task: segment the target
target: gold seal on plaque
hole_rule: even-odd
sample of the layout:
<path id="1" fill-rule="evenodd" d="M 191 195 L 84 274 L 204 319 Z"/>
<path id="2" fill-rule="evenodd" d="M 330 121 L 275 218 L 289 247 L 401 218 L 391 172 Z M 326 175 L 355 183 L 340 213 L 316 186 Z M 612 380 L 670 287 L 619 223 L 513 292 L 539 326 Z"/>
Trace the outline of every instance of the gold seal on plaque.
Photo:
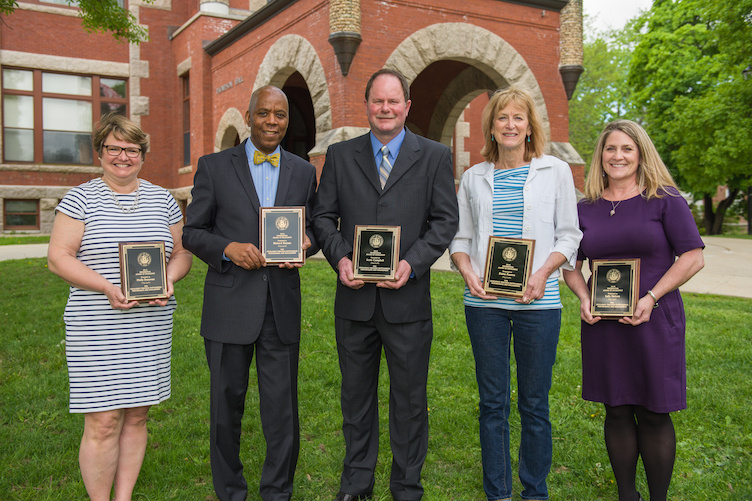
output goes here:
<path id="1" fill-rule="evenodd" d="M 617 283 L 621 278 L 621 273 L 618 269 L 614 268 L 611 269 L 607 271 L 606 277 L 607 281 L 611 283 Z"/>
<path id="2" fill-rule="evenodd" d="M 524 294 L 531 271 L 535 240 L 490 236 L 483 280 L 483 288 L 486 294 L 513 298 L 520 297 Z"/>
<path id="3" fill-rule="evenodd" d="M 366 282 L 394 281 L 399 260 L 400 226 L 355 225 L 352 260 L 353 264 L 353 274 L 356 279 Z"/>
<path id="4" fill-rule="evenodd" d="M 369 243 L 373 249 L 377 249 L 381 247 L 384 243 L 384 239 L 382 235 L 380 234 L 374 234 L 369 238 Z"/>
<path id="5" fill-rule="evenodd" d="M 137 259 L 138 264 L 145 267 L 151 264 L 152 259 L 150 255 L 146 252 L 142 252 L 138 254 Z"/>
<path id="6" fill-rule="evenodd" d="M 592 259 L 590 263 L 591 271 L 591 301 L 590 310 L 592 315 L 607 318 L 614 318 L 629 317 L 633 315 L 638 298 L 640 271 L 640 259 Z"/>
<path id="7" fill-rule="evenodd" d="M 305 236 L 305 206 L 275 206 L 273 207 L 261 207 L 259 223 L 260 249 L 267 264 L 286 263 L 305 263 L 305 252 L 302 247 Z"/>
<path id="8" fill-rule="evenodd" d="M 119 255 L 121 287 L 127 301 L 149 301 L 155 299 L 168 299 L 167 289 L 165 246 L 165 241 L 152 241 L 150 242 L 119 242 Z"/>
<path id="9" fill-rule="evenodd" d="M 284 230 L 288 228 L 289 226 L 289 220 L 286 218 L 288 217 L 280 216 L 275 220 L 275 225 L 278 230 Z"/>

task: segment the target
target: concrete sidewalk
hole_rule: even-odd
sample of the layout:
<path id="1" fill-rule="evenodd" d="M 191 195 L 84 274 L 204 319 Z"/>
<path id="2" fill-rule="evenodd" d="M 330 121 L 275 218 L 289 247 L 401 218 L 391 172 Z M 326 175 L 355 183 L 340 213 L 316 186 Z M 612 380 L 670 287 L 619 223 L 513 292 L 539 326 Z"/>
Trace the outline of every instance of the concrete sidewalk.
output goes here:
<path id="1" fill-rule="evenodd" d="M 752 240 L 748 239 L 728 238 L 712 236 L 702 238 L 706 246 L 704 250 L 705 267 L 681 288 L 682 291 L 752 298 Z"/>
<path id="2" fill-rule="evenodd" d="M 0 261 L 5 260 L 32 258 L 47 257 L 48 244 L 29 244 L 27 245 L 0 245 Z"/>
<path id="3" fill-rule="evenodd" d="M 702 238 L 706 245 L 704 253 L 705 267 L 686 284 L 681 289 L 682 291 L 706 294 L 712 294 L 752 298 L 752 240 L 711 236 Z M 18 245 L 0 246 L 0 260 L 46 257 L 47 251 L 47 244 L 30 244 L 28 245 Z M 434 265 L 432 269 L 441 270 L 450 270 L 450 260 L 446 252 Z"/>

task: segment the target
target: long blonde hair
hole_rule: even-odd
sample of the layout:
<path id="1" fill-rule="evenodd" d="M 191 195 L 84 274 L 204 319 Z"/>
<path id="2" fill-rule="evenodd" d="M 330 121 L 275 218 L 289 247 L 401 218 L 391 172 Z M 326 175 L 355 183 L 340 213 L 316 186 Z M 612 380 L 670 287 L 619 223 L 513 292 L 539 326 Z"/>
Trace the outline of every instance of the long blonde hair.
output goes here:
<path id="1" fill-rule="evenodd" d="M 605 173 L 602 161 L 602 156 L 606 141 L 612 132 L 619 131 L 629 136 L 638 148 L 639 160 L 636 176 L 638 185 L 643 192 L 643 196 L 647 199 L 662 197 L 666 193 L 672 194 L 665 189 L 671 187 L 678 191 L 676 184 L 647 133 L 640 125 L 632 121 L 621 119 L 607 124 L 597 140 L 590 167 L 589 173 L 585 183 L 584 192 L 586 198 L 593 201 L 602 197 L 604 191 L 608 186 L 608 178 Z"/>
<path id="2" fill-rule="evenodd" d="M 486 161 L 494 163 L 499 159 L 498 144 L 492 140 L 492 133 L 493 123 L 500 110 L 506 107 L 509 103 L 513 103 L 526 112 L 531 132 L 529 142 L 525 141 L 524 161 L 528 162 L 532 159 L 543 155 L 546 141 L 545 134 L 540 116 L 535 105 L 534 100 L 529 91 L 516 86 L 512 86 L 504 90 L 497 90 L 492 96 L 482 112 L 482 128 L 485 144 L 480 153 Z"/>

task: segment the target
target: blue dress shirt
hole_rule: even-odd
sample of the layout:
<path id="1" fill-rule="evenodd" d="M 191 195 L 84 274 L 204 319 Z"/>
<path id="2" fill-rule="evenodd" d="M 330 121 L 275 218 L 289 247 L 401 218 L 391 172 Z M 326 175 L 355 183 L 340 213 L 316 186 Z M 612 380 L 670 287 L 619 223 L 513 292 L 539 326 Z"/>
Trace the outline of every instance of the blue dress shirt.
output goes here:
<path id="1" fill-rule="evenodd" d="M 386 144 L 389 151 L 388 158 L 392 166 L 394 167 L 396 158 L 397 158 L 406 134 L 404 126 L 399 134 Z M 382 161 L 382 156 L 381 149 L 383 145 L 374 135 L 372 131 L 370 134 L 371 144 L 377 169 L 377 176 L 378 174 L 378 169 Z M 414 278 L 416 273 L 412 272 L 411 271 L 410 278 Z"/>
<path id="2" fill-rule="evenodd" d="M 393 167 L 400 150 L 406 134 L 404 127 L 398 135 L 386 144 L 389 151 L 388 159 Z M 377 169 L 377 175 L 378 173 L 378 169 L 382 161 L 382 156 L 381 149 L 383 145 L 371 132 L 370 134 L 371 144 Z"/>
<path id="3" fill-rule="evenodd" d="M 257 150 L 250 138 L 246 143 L 245 147 L 250 171 L 261 207 L 273 207 L 275 203 L 280 171 L 279 167 L 274 167 L 270 162 L 265 161 L 257 165 L 253 162 L 254 154 Z M 272 154 L 280 154 L 279 144 Z"/>
<path id="4" fill-rule="evenodd" d="M 253 160 L 254 154 L 257 149 L 249 138 L 246 142 L 245 148 L 250 172 L 261 207 L 273 207 L 275 203 L 278 186 L 280 168 L 273 166 L 270 162 L 265 161 L 260 164 L 255 164 Z M 280 154 L 279 144 L 272 154 Z M 223 260 L 230 261 L 230 259 L 223 253 Z"/>

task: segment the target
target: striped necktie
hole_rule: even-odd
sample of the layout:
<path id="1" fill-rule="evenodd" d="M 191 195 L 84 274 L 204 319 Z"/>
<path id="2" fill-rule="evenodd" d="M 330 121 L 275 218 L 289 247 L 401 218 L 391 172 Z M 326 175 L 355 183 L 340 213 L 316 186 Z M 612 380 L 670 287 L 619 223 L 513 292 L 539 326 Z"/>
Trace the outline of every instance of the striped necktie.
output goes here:
<path id="1" fill-rule="evenodd" d="M 379 175 L 380 183 L 383 190 L 386 183 L 390 173 L 392 169 L 392 166 L 388 158 L 389 150 L 385 144 L 381 149 L 382 157 L 382 161 L 379 170 Z"/>

